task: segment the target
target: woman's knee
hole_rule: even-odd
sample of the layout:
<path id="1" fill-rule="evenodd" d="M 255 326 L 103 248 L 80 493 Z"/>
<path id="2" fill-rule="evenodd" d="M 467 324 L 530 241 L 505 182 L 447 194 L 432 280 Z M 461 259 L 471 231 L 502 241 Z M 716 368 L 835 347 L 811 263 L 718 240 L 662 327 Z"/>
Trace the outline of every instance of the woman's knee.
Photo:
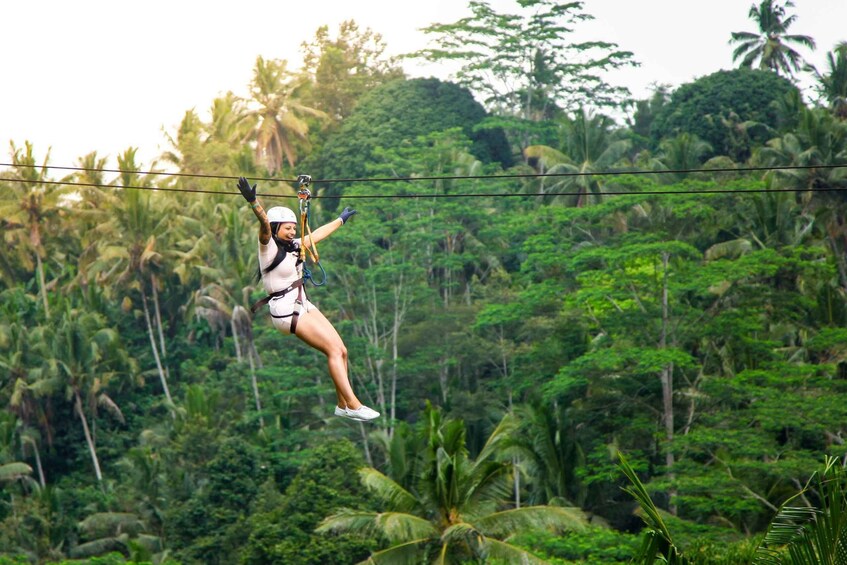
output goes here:
<path id="1" fill-rule="evenodd" d="M 337 357 L 341 359 L 346 362 L 348 357 L 348 352 L 346 346 L 340 339 L 338 342 L 331 344 L 333 345 L 329 348 L 328 355 L 330 357 Z"/>

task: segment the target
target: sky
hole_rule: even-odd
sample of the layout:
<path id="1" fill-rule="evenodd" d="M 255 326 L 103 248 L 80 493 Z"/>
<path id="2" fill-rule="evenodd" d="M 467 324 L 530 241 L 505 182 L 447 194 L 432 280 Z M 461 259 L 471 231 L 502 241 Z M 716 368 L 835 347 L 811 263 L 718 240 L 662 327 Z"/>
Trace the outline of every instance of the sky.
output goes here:
<path id="1" fill-rule="evenodd" d="M 294 69 L 300 65 L 302 43 L 313 38 L 318 27 L 327 24 L 333 35 L 342 21 L 351 19 L 383 36 L 389 54 L 409 53 L 427 46 L 430 38 L 419 29 L 433 23 L 451 23 L 469 14 L 466 0 L 305 0 L 299 3 L 288 0 L 146 0 L 142 3 L 117 0 L 7 0 L 3 3 L 0 48 L 3 75 L 0 98 L 0 164 L 10 162 L 10 140 L 20 147 L 30 140 L 40 163 L 50 149 L 49 165 L 76 166 L 80 157 L 92 151 L 108 158 L 107 167 L 116 167 L 116 155 L 131 147 L 138 148 L 137 159 L 144 168 L 169 147 L 164 133 L 174 133 L 186 111 L 194 109 L 206 120 L 213 99 L 230 91 L 246 97 L 256 57 L 286 59 Z M 584 0 L 584 8 L 595 20 L 578 24 L 576 40 L 596 39 L 617 43 L 621 49 L 631 51 L 642 66 L 610 75 L 608 81 L 629 87 L 636 99 L 648 97 L 652 84 L 676 86 L 723 69 L 733 69 L 729 39 L 732 31 L 756 31 L 755 23 L 748 18 L 751 0 Z M 847 0 L 797 0 L 789 11 L 798 17 L 790 32 L 812 36 L 818 44 L 815 52 L 800 50 L 809 62 L 824 70 L 826 53 L 847 37 Z M 449 80 L 449 69 L 406 62 L 404 68 L 410 77 L 431 76 Z M 516 0 L 488 0 L 498 12 L 518 12 Z"/>

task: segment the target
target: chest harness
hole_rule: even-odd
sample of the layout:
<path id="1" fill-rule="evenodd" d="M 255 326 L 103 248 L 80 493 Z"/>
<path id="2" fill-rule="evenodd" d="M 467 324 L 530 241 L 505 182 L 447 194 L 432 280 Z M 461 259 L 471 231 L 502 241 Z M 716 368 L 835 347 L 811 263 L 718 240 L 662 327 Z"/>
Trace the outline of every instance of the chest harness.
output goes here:
<path id="1" fill-rule="evenodd" d="M 297 289 L 298 293 L 293 312 L 287 315 L 279 316 L 270 313 L 273 318 L 286 318 L 291 317 L 290 331 L 294 335 L 305 295 L 303 287 L 307 279 L 315 286 L 321 286 L 326 284 L 326 272 L 320 263 L 316 242 L 313 241 L 312 234 L 309 224 L 311 193 L 308 188 L 312 178 L 308 175 L 299 175 L 298 180 L 299 188 L 298 197 L 300 216 L 300 227 L 301 241 L 305 242 L 308 233 L 308 245 L 297 247 L 296 252 L 298 257 L 297 262 L 304 262 L 303 249 L 307 258 L 311 255 L 311 260 L 319 267 L 323 274 L 321 283 L 315 282 L 310 270 L 303 264 L 303 276 L 285 289 L 271 293 L 250 306 L 253 313 L 273 299 L 282 297 Z"/>

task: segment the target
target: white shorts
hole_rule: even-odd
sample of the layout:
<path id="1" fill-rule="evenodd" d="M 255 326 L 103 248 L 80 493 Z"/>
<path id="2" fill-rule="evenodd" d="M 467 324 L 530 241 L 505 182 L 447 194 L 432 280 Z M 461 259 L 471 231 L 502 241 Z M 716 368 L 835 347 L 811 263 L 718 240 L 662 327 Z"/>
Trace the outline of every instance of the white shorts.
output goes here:
<path id="1" fill-rule="evenodd" d="M 272 299 L 269 303 L 269 307 L 273 322 L 276 329 L 283 333 L 291 333 L 291 321 L 296 308 L 300 317 L 311 311 L 317 309 L 306 297 L 302 303 L 296 303 L 298 292 L 291 292 L 284 296 Z"/>

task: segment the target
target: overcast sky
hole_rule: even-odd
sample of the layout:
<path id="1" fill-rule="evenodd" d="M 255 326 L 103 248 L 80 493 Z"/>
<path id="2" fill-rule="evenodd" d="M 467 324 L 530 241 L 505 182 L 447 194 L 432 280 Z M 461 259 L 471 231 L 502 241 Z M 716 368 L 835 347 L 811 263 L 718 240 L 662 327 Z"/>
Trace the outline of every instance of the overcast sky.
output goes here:
<path id="1" fill-rule="evenodd" d="M 186 110 L 194 108 L 205 118 L 212 99 L 228 91 L 246 96 L 256 57 L 286 59 L 299 66 L 301 42 L 311 39 L 319 26 L 328 24 L 333 34 L 342 20 L 350 19 L 383 35 L 390 54 L 407 53 L 424 47 L 429 39 L 418 29 L 435 22 L 450 23 L 468 14 L 466 0 L 381 0 L 365 1 L 343 0 L 229 0 L 149 0 L 134 2 L 115 0 L 7 0 L 2 7 L 3 28 L 0 37 L 3 81 L 0 90 L 0 163 L 9 162 L 9 140 L 21 147 L 26 140 L 33 142 L 40 161 L 51 147 L 50 165 L 74 166 L 79 157 L 94 150 L 109 158 L 108 167 L 116 167 L 115 156 L 132 145 L 145 167 L 166 148 L 163 131 L 174 132 Z M 579 26 L 580 39 L 598 39 L 617 43 L 622 48 L 633 52 L 642 67 L 611 76 L 611 82 L 628 86 L 636 98 L 645 98 L 652 83 L 675 85 L 733 66 L 729 41 L 731 31 L 757 31 L 748 16 L 750 0 L 585 0 L 585 9 L 597 19 Z M 799 17 L 790 32 L 812 36 L 817 42 L 816 52 L 801 51 L 817 68 L 824 69 L 825 54 L 847 36 L 847 0 L 797 0 L 789 11 Z M 448 77 L 445 69 L 405 65 L 408 75 Z M 515 11 L 516 0 L 492 0 L 488 3 L 499 11 Z"/>

